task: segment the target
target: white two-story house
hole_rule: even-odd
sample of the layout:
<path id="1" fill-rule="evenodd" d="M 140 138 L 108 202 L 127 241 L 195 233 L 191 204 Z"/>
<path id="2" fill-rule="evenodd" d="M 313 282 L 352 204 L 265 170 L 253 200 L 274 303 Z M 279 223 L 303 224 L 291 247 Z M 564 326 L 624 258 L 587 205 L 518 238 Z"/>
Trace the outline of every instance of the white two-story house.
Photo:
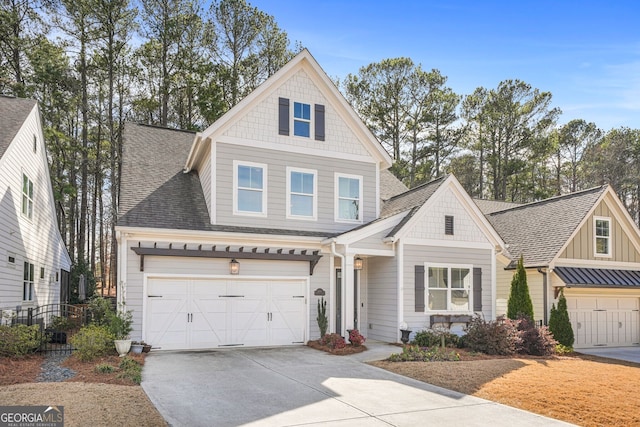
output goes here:
<path id="1" fill-rule="evenodd" d="M 12 311 L 18 308 L 22 310 L 49 304 L 56 304 L 68 297 L 68 280 L 71 262 L 58 229 L 43 132 L 38 105 L 34 100 L 0 96 L 0 309 Z"/>
<path id="2" fill-rule="evenodd" d="M 118 297 L 134 315 L 133 339 L 143 339 L 159 349 L 184 349 L 302 344 L 319 337 L 316 306 L 321 298 L 327 302 L 330 332 L 345 333 L 354 327 L 370 339 L 398 342 L 402 323 L 416 331 L 430 326 L 433 322 L 454 325 L 477 313 L 487 318 L 495 318 L 496 254 L 503 249 L 502 240 L 453 176 L 446 176 L 409 191 L 387 171 L 393 161 L 306 49 L 202 133 L 194 133 L 134 124 L 126 124 L 117 235 L 118 245 Z"/>

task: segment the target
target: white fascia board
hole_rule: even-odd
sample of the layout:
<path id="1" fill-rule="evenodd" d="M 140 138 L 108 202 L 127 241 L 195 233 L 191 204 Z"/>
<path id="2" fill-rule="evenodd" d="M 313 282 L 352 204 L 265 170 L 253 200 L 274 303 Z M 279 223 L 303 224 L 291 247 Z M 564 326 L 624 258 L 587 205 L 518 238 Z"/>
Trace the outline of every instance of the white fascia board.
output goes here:
<path id="1" fill-rule="evenodd" d="M 636 270 L 640 270 L 640 263 L 599 260 L 589 260 L 577 259 L 557 258 L 549 264 L 549 268 L 553 269 L 564 266 L 569 267 L 593 268 L 606 269 Z"/>
<path id="2" fill-rule="evenodd" d="M 349 255 L 353 256 L 358 255 L 373 256 L 392 257 L 396 255 L 395 251 L 392 249 L 386 250 L 378 249 L 374 249 L 358 248 L 350 247 L 345 253 L 345 255 Z"/>
<path id="3" fill-rule="evenodd" d="M 255 245 L 274 246 L 278 245 L 285 246 L 303 245 L 321 248 L 323 237 L 278 235 L 211 231 L 165 229 L 116 226 L 116 231 L 122 233 L 123 236 L 130 240 L 173 240 L 188 243 L 205 243 L 210 244 L 213 240 L 218 244 L 251 244 Z"/>
<path id="4" fill-rule="evenodd" d="M 399 223 L 407 212 L 403 212 L 390 217 L 364 226 L 355 230 L 344 233 L 334 238 L 337 244 L 345 244 L 350 245 L 375 234 L 394 227 Z"/>
<path id="5" fill-rule="evenodd" d="M 185 165 L 182 172 L 186 173 L 190 172 L 196 163 L 199 157 L 203 143 L 202 133 L 196 133 L 194 140 L 189 151 Z"/>

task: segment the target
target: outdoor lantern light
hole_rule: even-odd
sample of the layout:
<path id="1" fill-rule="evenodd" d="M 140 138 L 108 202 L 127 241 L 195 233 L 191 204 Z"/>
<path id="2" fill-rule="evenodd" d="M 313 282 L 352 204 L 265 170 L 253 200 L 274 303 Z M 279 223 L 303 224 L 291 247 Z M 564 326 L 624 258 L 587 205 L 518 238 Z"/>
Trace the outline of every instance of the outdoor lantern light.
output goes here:
<path id="1" fill-rule="evenodd" d="M 362 270 L 363 266 L 363 259 L 359 257 L 356 257 L 354 260 L 354 269 L 357 270 Z"/>
<path id="2" fill-rule="evenodd" d="M 239 274 L 239 263 L 235 258 L 230 261 L 230 274 L 235 275 Z"/>

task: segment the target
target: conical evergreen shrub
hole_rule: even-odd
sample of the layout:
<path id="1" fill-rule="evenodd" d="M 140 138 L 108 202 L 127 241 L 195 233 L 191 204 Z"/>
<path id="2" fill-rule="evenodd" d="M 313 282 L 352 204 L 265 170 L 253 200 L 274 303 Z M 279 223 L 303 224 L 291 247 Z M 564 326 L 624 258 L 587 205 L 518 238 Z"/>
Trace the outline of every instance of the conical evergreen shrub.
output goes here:
<path id="1" fill-rule="evenodd" d="M 518 264 L 516 272 L 513 277 L 511 284 L 510 294 L 507 309 L 507 317 L 510 319 L 515 320 L 521 317 L 527 317 L 532 320 L 534 319 L 534 314 L 533 307 L 528 288 L 526 272 L 524 268 L 522 254 L 518 262 Z"/>
<path id="2" fill-rule="evenodd" d="M 567 303 L 562 290 L 561 289 L 557 308 L 553 304 L 551 311 L 549 322 L 549 329 L 552 333 L 556 341 L 566 347 L 572 348 L 574 343 L 574 335 L 568 314 Z"/>

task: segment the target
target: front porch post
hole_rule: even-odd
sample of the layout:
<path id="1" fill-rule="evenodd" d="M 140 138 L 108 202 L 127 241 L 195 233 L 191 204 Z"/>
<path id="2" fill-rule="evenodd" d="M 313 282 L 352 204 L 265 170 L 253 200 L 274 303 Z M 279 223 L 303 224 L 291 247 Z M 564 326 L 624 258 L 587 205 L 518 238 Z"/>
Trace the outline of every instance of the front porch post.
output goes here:
<path id="1" fill-rule="evenodd" d="M 354 308 L 354 254 L 346 254 L 344 260 L 344 266 L 342 266 L 342 276 L 343 284 L 342 288 L 343 296 L 343 328 L 342 330 L 345 337 L 348 337 L 348 330 L 354 329 L 354 321 L 355 317 Z"/>

